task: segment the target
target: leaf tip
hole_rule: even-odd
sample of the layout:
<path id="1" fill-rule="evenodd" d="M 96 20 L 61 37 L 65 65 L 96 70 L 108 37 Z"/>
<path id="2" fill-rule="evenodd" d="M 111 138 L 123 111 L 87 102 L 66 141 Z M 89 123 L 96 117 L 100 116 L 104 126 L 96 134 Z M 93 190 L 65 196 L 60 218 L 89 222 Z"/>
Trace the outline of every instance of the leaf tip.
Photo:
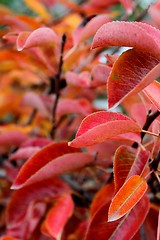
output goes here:
<path id="1" fill-rule="evenodd" d="M 123 216 L 116 215 L 118 214 L 114 214 L 112 215 L 108 214 L 108 222 L 112 222 L 117 220 Z"/>
<path id="2" fill-rule="evenodd" d="M 17 190 L 21 188 L 21 185 L 14 183 L 13 183 L 10 188 L 12 190 Z"/>

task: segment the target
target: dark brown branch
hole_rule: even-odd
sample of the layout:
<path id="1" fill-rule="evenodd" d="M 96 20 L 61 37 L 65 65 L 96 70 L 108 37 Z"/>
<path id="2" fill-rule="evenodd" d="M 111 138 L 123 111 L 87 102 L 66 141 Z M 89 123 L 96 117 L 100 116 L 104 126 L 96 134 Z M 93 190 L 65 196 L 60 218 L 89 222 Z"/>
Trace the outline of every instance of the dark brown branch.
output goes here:
<path id="1" fill-rule="evenodd" d="M 55 128 L 56 122 L 56 111 L 60 95 L 60 84 L 62 72 L 63 60 L 64 47 L 65 45 L 66 40 L 66 36 L 67 35 L 63 34 L 61 44 L 61 49 L 59 62 L 58 71 L 54 79 L 55 83 L 55 95 L 56 95 L 52 111 L 52 121 L 53 125 L 51 131 L 51 137 L 53 134 L 53 132 Z"/>
<path id="2" fill-rule="evenodd" d="M 145 123 L 143 127 L 144 128 L 142 129 L 147 131 L 154 120 L 160 115 L 160 111 L 156 110 L 158 111 L 153 112 L 155 113 L 149 114 L 148 113 L 147 118 Z M 141 141 L 143 141 L 143 139 L 146 133 L 145 132 L 141 132 Z"/>
<path id="3" fill-rule="evenodd" d="M 154 120 L 160 115 L 160 111 L 156 110 L 158 111 L 154 111 L 156 112 L 150 114 L 150 112 L 147 116 L 146 121 L 143 127 L 143 130 L 147 131 Z M 146 133 L 145 132 L 141 132 L 141 142 L 142 142 L 144 137 Z M 132 146 L 133 148 L 137 148 L 138 147 L 138 143 L 136 142 L 134 142 Z"/>
<path id="4" fill-rule="evenodd" d="M 25 124 L 25 126 L 26 126 L 30 125 L 33 121 L 37 113 L 37 109 L 33 109 L 28 119 Z"/>

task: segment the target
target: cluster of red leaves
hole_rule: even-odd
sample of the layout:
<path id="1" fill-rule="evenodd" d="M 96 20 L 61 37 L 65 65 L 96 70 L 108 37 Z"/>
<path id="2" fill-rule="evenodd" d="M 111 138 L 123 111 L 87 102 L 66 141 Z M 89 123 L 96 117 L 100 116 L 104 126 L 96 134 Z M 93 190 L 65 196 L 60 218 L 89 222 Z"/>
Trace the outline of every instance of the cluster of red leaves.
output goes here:
<path id="1" fill-rule="evenodd" d="M 17 14 L 0 4 L 0 34 L 1 38 L 0 47 L 0 57 L 1 61 L 0 72 L 0 120 L 0 230 L 1 240 L 47 240 L 51 239 L 60 240 L 98 240 L 160 239 L 160 216 L 159 212 L 160 198 L 160 136 L 160 84 L 157 80 L 160 76 L 160 31 L 159 2 L 151 6 L 146 14 L 150 13 L 150 22 L 128 21 L 130 15 L 136 15 L 137 7 L 133 1 L 117 0 L 95 0 L 83 1 L 79 5 L 74 2 L 66 0 L 25 0 L 24 3 L 37 15 L 34 17 Z M 125 46 L 130 48 L 121 54 L 106 55 L 104 51 L 113 46 Z M 107 94 L 108 110 L 98 108 L 94 102 Z M 124 7 L 122 21 L 115 21 L 121 14 L 122 8 L 113 9 L 117 4 Z M 54 13 L 58 7 L 62 11 L 58 18 Z M 101 55 L 105 55 L 105 63 L 101 61 Z M 119 104 L 121 108 L 121 113 L 116 109 Z"/>

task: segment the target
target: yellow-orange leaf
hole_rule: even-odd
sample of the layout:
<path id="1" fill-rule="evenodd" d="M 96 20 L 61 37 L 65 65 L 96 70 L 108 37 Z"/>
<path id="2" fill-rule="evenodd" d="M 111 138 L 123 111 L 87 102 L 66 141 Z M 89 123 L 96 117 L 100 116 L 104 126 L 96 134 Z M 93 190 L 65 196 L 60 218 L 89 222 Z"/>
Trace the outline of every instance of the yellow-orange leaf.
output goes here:
<path id="1" fill-rule="evenodd" d="M 41 16 L 42 19 L 48 22 L 51 18 L 51 17 L 47 11 L 43 4 L 36 0 L 24 0 L 25 4 L 36 13 Z"/>
<path id="2" fill-rule="evenodd" d="M 120 218 L 130 211 L 142 197 L 146 191 L 147 189 L 147 184 L 145 180 L 141 177 L 137 175 L 134 175 L 125 182 L 125 183 L 120 189 L 112 200 L 111 204 L 109 208 L 108 216 L 108 220 L 109 222 L 114 221 Z"/>

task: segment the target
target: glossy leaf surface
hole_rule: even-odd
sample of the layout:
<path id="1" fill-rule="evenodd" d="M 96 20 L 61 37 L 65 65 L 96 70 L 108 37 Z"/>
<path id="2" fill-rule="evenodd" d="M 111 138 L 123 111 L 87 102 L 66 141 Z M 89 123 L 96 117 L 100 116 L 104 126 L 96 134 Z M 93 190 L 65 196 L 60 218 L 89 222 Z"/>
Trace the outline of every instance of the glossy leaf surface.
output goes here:
<path id="1" fill-rule="evenodd" d="M 156 57 L 160 59 L 160 50 L 159 43 L 160 31 L 150 25 L 145 23 L 116 21 L 117 22 L 113 22 L 105 24 L 97 31 L 92 44 L 92 48 L 100 47 L 115 46 L 122 46 L 133 47 L 141 51 L 147 52 L 154 55 Z"/>
<path id="2" fill-rule="evenodd" d="M 121 134 L 131 132 L 140 132 L 141 130 L 139 126 L 131 119 L 122 114 L 118 113 L 108 112 L 104 111 L 100 111 L 95 113 L 91 114 L 84 119 L 81 124 L 76 135 L 76 137 L 73 141 L 69 143 L 70 146 L 77 147 L 84 147 L 91 146 L 91 145 L 103 142 L 106 140 Z"/>
<path id="3" fill-rule="evenodd" d="M 130 49 L 122 54 L 117 60 L 114 65 L 112 69 L 111 73 L 107 82 L 107 91 L 109 96 L 108 97 L 108 103 L 109 107 L 111 107 L 115 106 L 121 102 L 127 97 L 133 95 L 137 93 L 143 89 L 152 82 L 155 78 L 159 77 L 160 73 L 159 74 L 160 66 L 159 61 L 154 57 L 148 53 L 143 52 L 135 50 L 136 49 Z"/>
<path id="4" fill-rule="evenodd" d="M 138 230 L 142 224 L 148 212 L 149 208 L 149 201 L 148 199 L 145 195 L 136 205 L 130 212 L 130 213 L 121 219 L 119 219 L 113 222 L 109 222 L 107 221 L 108 209 L 108 203 L 103 205 L 96 213 L 91 220 L 86 236 L 85 240 L 91 240 L 89 239 L 97 240 L 95 239 L 107 240 L 105 239 L 112 240 L 119 240 L 120 236 L 123 240 L 127 240 L 132 238 Z"/>
<path id="5" fill-rule="evenodd" d="M 20 171 L 12 187 L 12 189 L 17 189 L 23 186 L 37 182 L 53 176 L 62 174 L 65 172 L 80 168 L 92 162 L 94 158 L 90 155 L 86 153 L 82 153 L 73 148 L 67 146 L 67 143 L 54 143 L 45 147 L 29 159 L 28 160 L 23 166 Z"/>
<path id="6" fill-rule="evenodd" d="M 146 191 L 147 189 L 147 184 L 145 180 L 139 176 L 137 175 L 135 175 L 133 176 L 127 180 L 117 193 L 112 200 L 111 204 L 109 208 L 108 216 L 108 220 L 109 222 L 114 221 L 120 218 L 125 215 L 128 211 L 132 209 L 135 205 L 142 197 Z"/>
<path id="7" fill-rule="evenodd" d="M 149 159 L 150 153 L 149 151 L 139 150 L 133 148 L 128 146 L 123 146 L 122 144 L 116 151 L 114 158 L 114 174 L 115 186 L 116 192 L 121 188 L 125 181 L 127 179 L 134 175 L 141 175 Z"/>

